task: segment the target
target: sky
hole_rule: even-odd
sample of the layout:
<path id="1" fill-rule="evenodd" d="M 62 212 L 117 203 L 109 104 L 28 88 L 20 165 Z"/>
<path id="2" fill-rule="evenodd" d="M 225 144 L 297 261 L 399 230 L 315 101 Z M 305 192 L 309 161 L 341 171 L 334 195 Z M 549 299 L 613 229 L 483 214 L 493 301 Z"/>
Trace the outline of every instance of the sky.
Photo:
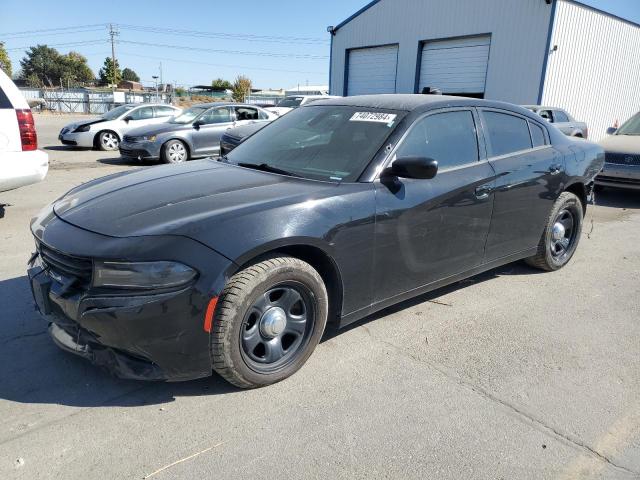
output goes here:
<path id="1" fill-rule="evenodd" d="M 24 47 L 46 43 L 64 53 L 73 50 L 85 55 L 96 76 L 106 57 L 112 55 L 107 23 L 117 24 L 116 56 L 121 68 L 128 67 L 136 71 L 145 85 L 154 85 L 153 75 L 159 76 L 161 61 L 163 82 L 186 86 L 209 84 L 217 77 L 233 80 L 239 73 L 248 76 L 258 88 L 289 88 L 299 85 L 326 85 L 328 81 L 329 59 L 329 37 L 327 26 L 336 25 L 366 4 L 369 0 L 245 0 L 237 4 L 215 0 L 196 3 L 171 0 L 135 1 L 110 0 L 106 8 L 85 0 L 28 0 L 0 0 L 0 39 L 9 51 L 14 71 L 19 69 L 19 61 L 24 55 Z M 587 4 L 640 23 L 640 0 L 583 0 Z"/>

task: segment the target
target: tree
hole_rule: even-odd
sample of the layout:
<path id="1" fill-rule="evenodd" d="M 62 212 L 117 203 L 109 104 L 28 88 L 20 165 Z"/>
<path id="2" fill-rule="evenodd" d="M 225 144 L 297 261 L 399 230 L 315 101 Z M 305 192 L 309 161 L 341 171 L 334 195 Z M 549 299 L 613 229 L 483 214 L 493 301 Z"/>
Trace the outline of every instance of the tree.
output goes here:
<path id="1" fill-rule="evenodd" d="M 122 71 L 122 80 L 137 82 L 140 82 L 140 78 L 135 71 L 129 68 L 124 68 Z"/>
<path id="2" fill-rule="evenodd" d="M 71 52 L 63 56 L 55 49 L 42 44 L 35 47 L 30 47 L 25 56 L 20 62 L 21 68 L 21 78 L 25 79 L 28 85 L 36 87 L 48 86 L 52 87 L 60 85 L 72 85 L 76 86 L 94 80 L 94 75 L 88 65 L 85 57 L 76 52 Z"/>
<path id="3" fill-rule="evenodd" d="M 12 75 L 12 65 L 10 59 L 6 50 L 3 42 L 0 42 L 0 69 L 3 70 L 10 78 Z"/>
<path id="4" fill-rule="evenodd" d="M 120 70 L 118 62 L 116 58 L 115 65 L 115 80 L 114 77 L 114 70 L 113 63 L 111 57 L 106 57 L 102 68 L 100 69 L 99 74 L 100 83 L 104 85 L 117 84 L 122 80 L 122 73 Z"/>
<path id="5" fill-rule="evenodd" d="M 245 101 L 246 96 L 250 94 L 252 86 L 252 83 L 250 79 L 242 75 L 241 75 L 236 78 L 232 87 L 233 94 L 232 95 L 234 101 L 241 102 Z"/>
<path id="6" fill-rule="evenodd" d="M 218 78 L 212 81 L 212 87 L 215 88 L 229 90 L 233 89 L 233 85 L 228 81 L 221 78 Z"/>

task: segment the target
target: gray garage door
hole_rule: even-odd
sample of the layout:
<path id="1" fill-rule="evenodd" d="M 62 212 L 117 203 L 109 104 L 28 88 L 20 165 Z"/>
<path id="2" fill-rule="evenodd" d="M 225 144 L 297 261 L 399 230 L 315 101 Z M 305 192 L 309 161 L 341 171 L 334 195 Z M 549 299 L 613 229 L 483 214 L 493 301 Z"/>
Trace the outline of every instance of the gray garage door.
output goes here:
<path id="1" fill-rule="evenodd" d="M 344 95 L 358 95 L 388 93 L 396 93 L 396 87 L 397 61 L 398 55 L 398 46 L 386 46 L 380 47 L 367 48 L 350 50 L 348 54 L 347 87 L 347 91 Z"/>
<path id="2" fill-rule="evenodd" d="M 491 38 L 489 35 L 469 38 L 430 42 L 424 43 L 421 60 L 419 86 L 419 93 L 425 87 L 435 87 L 441 89 L 443 93 L 450 94 L 483 96 L 485 89 L 485 84 L 488 65 Z"/>

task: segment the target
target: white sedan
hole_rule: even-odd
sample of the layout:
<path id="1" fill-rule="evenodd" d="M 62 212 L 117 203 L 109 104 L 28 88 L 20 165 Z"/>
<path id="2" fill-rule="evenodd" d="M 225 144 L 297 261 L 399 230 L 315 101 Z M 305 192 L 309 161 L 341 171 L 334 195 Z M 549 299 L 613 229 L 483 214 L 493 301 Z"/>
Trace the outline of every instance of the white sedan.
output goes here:
<path id="1" fill-rule="evenodd" d="M 181 113 L 181 109 L 170 105 L 162 104 L 125 104 L 111 110 L 100 117 L 66 125 L 61 131 L 58 138 L 65 145 L 99 149 L 109 151 L 118 150 L 120 142 L 126 133 L 133 129 L 145 126 L 163 123 L 167 121 L 172 117 Z"/>
<path id="2" fill-rule="evenodd" d="M 47 153 L 37 149 L 37 135 L 33 117 L 30 109 L 25 99 L 11 80 L 4 72 L 0 69 L 0 192 L 6 191 L 42 181 L 45 177 L 49 166 Z"/>

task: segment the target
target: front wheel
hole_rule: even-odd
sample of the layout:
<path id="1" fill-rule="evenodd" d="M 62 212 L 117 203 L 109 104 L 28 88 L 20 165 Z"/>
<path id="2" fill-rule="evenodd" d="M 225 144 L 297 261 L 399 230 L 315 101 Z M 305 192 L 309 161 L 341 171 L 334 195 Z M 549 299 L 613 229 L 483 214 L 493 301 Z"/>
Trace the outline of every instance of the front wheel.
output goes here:
<path id="1" fill-rule="evenodd" d="M 183 163 L 189 159 L 189 154 L 187 148 L 183 142 L 179 140 L 171 140 L 163 146 L 161 158 L 165 163 Z"/>
<path id="2" fill-rule="evenodd" d="M 98 146 L 100 150 L 107 151 L 113 151 L 118 150 L 119 146 L 119 138 L 117 134 L 113 132 L 109 131 L 104 131 L 99 133 L 98 140 Z"/>
<path id="3" fill-rule="evenodd" d="M 563 192 L 555 202 L 548 219 L 547 224 L 541 238 L 536 255 L 525 260 L 529 265 L 547 271 L 555 271 L 563 267 L 570 261 L 576 250 L 581 236 L 583 219 L 583 207 L 579 198 L 571 192 Z"/>
<path id="4" fill-rule="evenodd" d="M 301 368 L 317 346 L 326 326 L 328 310 L 327 292 L 321 276 L 311 265 L 299 259 L 291 257 L 275 257 L 250 266 L 234 275 L 229 281 L 218 301 L 211 337 L 211 347 L 214 370 L 229 382 L 241 388 L 252 388 L 269 385 L 285 379 Z"/>

